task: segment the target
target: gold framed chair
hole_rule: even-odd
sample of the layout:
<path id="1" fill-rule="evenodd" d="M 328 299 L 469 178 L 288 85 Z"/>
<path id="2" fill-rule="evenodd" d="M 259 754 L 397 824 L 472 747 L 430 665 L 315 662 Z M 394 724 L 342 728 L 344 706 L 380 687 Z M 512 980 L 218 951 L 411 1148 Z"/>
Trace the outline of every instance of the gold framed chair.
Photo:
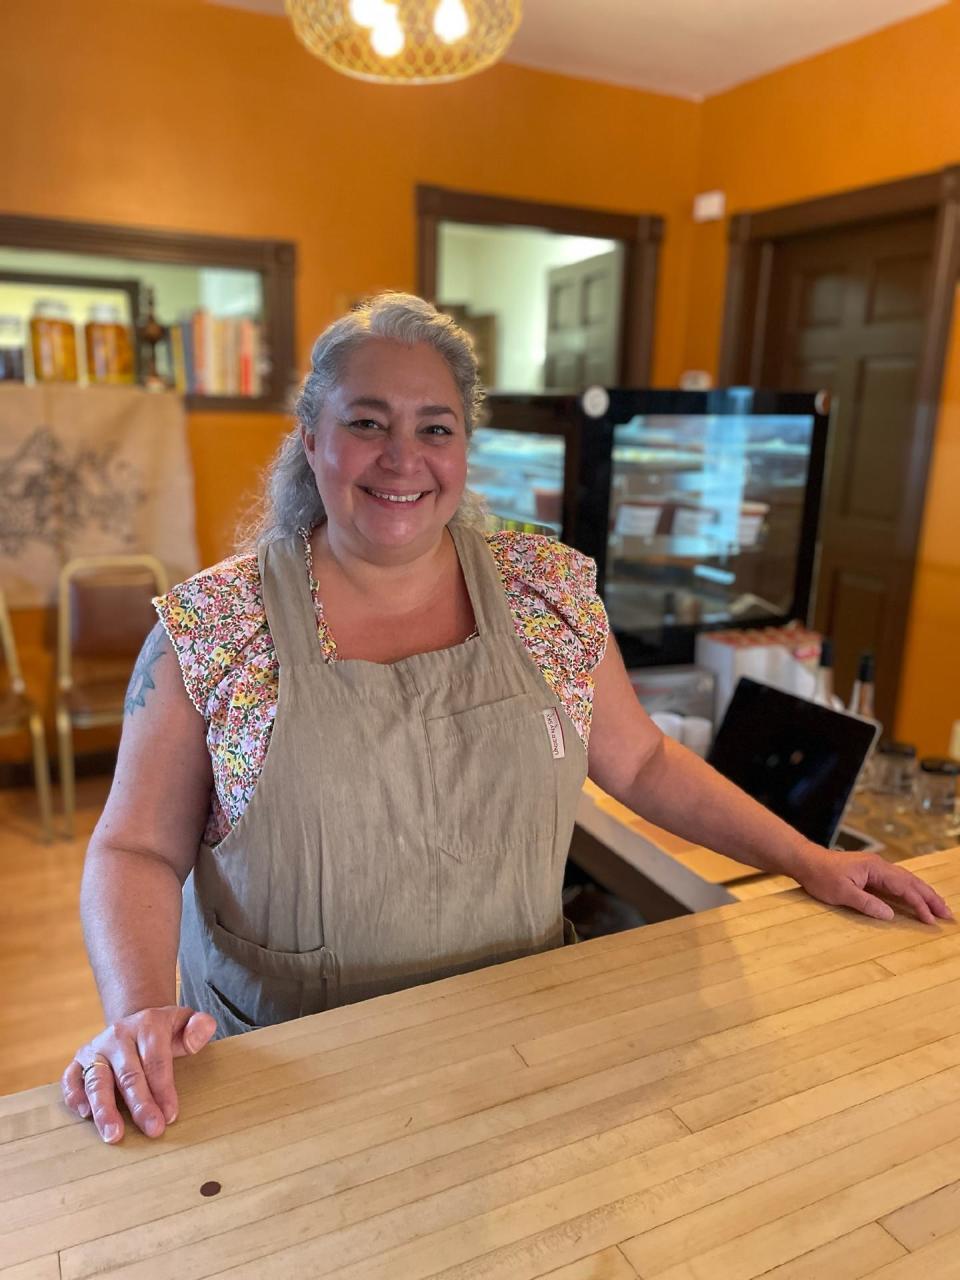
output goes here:
<path id="1" fill-rule="evenodd" d="M 0 734 L 7 735 L 28 731 L 32 741 L 34 780 L 38 803 L 43 840 L 50 841 L 53 835 L 49 764 L 42 717 L 37 706 L 27 693 L 19 661 L 14 634 L 5 595 L 0 590 L 0 656 L 5 673 L 0 672 Z"/>
<path id="2" fill-rule="evenodd" d="M 57 703 L 56 716 L 63 804 L 67 834 L 72 834 L 75 808 L 74 730 L 121 723 L 123 717 L 125 696 L 134 665 L 144 640 L 157 621 L 150 598 L 168 591 L 168 576 L 163 564 L 151 555 L 82 556 L 66 563 L 59 574 L 57 642 Z"/>

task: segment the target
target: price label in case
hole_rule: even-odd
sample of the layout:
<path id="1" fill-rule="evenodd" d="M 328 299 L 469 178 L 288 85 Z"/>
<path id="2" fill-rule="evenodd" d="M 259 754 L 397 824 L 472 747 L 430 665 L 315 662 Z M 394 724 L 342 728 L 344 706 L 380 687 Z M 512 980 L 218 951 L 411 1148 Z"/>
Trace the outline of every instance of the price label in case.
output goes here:
<path id="1" fill-rule="evenodd" d="M 622 536 L 651 537 L 655 534 L 663 508 L 661 504 L 644 505 L 623 503 L 617 509 L 615 525 L 615 532 Z"/>

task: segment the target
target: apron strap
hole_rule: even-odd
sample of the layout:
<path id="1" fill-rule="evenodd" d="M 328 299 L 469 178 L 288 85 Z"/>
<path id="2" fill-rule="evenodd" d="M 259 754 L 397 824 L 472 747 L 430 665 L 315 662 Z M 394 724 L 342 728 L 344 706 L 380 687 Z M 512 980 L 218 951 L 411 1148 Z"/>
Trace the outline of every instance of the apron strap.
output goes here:
<path id="1" fill-rule="evenodd" d="M 297 533 L 291 537 L 269 542 L 258 549 L 258 559 L 266 618 L 281 668 L 292 665 L 323 665 L 324 661 L 318 633 L 315 611 L 309 583 L 301 536 Z"/>
<path id="2" fill-rule="evenodd" d="M 502 580 L 489 545 L 481 532 L 454 519 L 448 526 L 456 547 L 473 609 L 479 635 L 515 635 L 514 622 Z"/>

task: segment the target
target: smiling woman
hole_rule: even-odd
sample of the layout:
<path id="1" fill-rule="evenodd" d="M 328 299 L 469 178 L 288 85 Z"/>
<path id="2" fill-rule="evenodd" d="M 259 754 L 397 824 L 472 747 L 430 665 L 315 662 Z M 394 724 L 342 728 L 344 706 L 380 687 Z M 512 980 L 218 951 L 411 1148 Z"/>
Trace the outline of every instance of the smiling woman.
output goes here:
<path id="1" fill-rule="evenodd" d="M 152 678 L 133 689 L 111 794 L 87 853 L 82 895 L 85 934 L 109 1025 L 70 1062 L 62 1076 L 65 1101 L 111 1142 L 123 1136 L 117 1089 L 142 1132 L 157 1137 L 178 1113 L 172 1059 L 201 1049 L 213 1035 L 227 1036 L 551 948 L 573 939 L 560 911 L 563 873 L 582 784 L 589 775 L 622 802 L 683 834 L 799 879 L 820 897 L 882 916 L 890 910 L 867 886 L 898 891 L 925 921 L 947 910 L 935 893 L 895 867 L 818 850 L 682 749 L 666 745 L 633 694 L 595 589 L 594 564 L 575 550 L 534 535 L 481 532 L 464 505 L 467 442 L 481 397 L 470 340 L 449 319 L 418 298 L 385 294 L 335 324 L 317 342 L 291 431 L 274 468 L 257 546 L 179 585 L 155 602 L 161 621 L 144 654 Z"/>
<path id="2" fill-rule="evenodd" d="M 287 435 L 269 477 L 266 510 L 251 540 L 253 544 L 293 535 L 298 528 L 315 528 L 325 517 L 324 495 L 317 482 L 312 437 L 335 419 L 359 435 L 390 434 L 390 409 L 412 408 L 419 427 L 429 436 L 459 436 L 462 451 L 472 434 L 484 394 L 470 340 L 454 322 L 421 299 L 388 292 L 347 314 L 328 328 L 314 344 L 310 368 L 294 407 L 298 429 Z M 383 359 L 406 364 L 412 360 L 419 366 L 417 379 L 409 391 L 421 401 L 407 406 L 394 405 L 397 385 L 380 370 Z M 469 523 L 478 501 L 462 493 L 458 515 Z M 341 386 L 351 365 L 349 393 Z M 398 490 L 400 486 L 391 481 L 383 490 Z M 364 357 L 365 347 L 377 350 Z M 432 379 L 436 394 L 429 394 Z"/>
<path id="3" fill-rule="evenodd" d="M 421 342 L 408 347 L 386 338 L 370 338 L 347 359 L 338 385 L 325 400 L 313 428 L 301 421 L 301 438 L 327 518 L 313 530 L 310 541 L 316 573 L 324 582 L 324 611 L 342 657 L 359 657 L 381 662 L 448 647 L 474 633 L 472 607 L 451 535 L 444 532 L 460 506 L 465 484 L 467 435 L 464 404 L 446 361 L 432 346 Z"/>
<path id="4" fill-rule="evenodd" d="M 378 561 L 412 558 L 433 546 L 458 509 L 465 485 L 467 433 L 463 403 L 446 361 L 433 347 L 421 342 L 408 348 L 386 338 L 371 338 L 350 356 L 337 388 L 327 397 L 315 423 L 300 423 L 304 451 L 328 519 L 321 528 L 338 543 L 338 562 L 352 550 Z"/>

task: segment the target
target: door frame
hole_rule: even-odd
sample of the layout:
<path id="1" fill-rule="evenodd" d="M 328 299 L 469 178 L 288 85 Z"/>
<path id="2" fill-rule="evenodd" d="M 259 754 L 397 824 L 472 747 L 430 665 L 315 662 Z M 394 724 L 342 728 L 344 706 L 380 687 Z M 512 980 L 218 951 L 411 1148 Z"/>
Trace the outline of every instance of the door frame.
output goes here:
<path id="1" fill-rule="evenodd" d="M 927 480 L 932 453 L 957 284 L 960 279 L 960 166 L 951 166 L 938 171 L 790 205 L 732 215 L 728 230 L 729 249 L 718 373 L 720 385 L 758 385 L 763 362 L 777 243 L 809 232 L 837 230 L 916 213 L 935 213 L 932 267 L 914 409 L 912 439 L 905 477 L 905 503 L 896 536 L 896 553 L 915 565 L 925 506 Z M 894 705 L 898 699 L 904 649 L 900 651 L 893 692 Z M 906 603 L 908 610 L 914 582 L 912 574 Z"/>
<path id="2" fill-rule="evenodd" d="M 501 226 L 528 226 L 563 234 L 618 240 L 624 243 L 625 254 L 619 365 L 622 385 L 639 388 L 651 385 L 659 249 L 664 235 L 664 218 L 653 214 L 632 215 L 587 208 L 536 202 L 418 184 L 415 189 L 417 232 L 417 288 L 421 296 L 436 302 L 439 224 L 444 221 Z"/>

